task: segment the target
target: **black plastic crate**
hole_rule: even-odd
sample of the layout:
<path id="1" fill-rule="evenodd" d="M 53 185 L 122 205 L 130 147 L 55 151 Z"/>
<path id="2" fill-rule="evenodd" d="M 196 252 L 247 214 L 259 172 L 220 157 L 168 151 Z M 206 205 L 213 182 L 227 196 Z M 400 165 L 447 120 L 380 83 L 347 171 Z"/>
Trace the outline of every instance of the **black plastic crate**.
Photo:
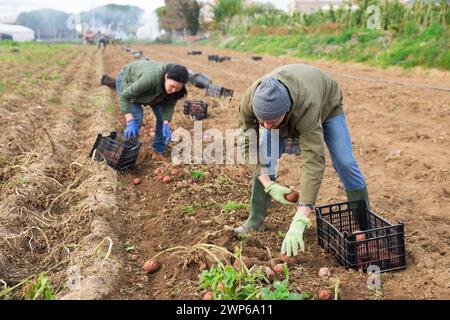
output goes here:
<path id="1" fill-rule="evenodd" d="M 189 55 L 202 55 L 202 51 L 193 50 L 187 53 Z"/>
<path id="2" fill-rule="evenodd" d="M 221 96 L 226 97 L 230 97 L 230 101 L 232 99 L 234 92 L 234 90 L 225 88 L 221 86 L 217 85 L 210 84 L 207 88 L 206 91 L 206 96 L 210 96 L 219 97 Z"/>
<path id="3" fill-rule="evenodd" d="M 210 84 L 206 89 L 206 96 L 210 96 L 219 97 L 221 94 L 223 87 L 221 86 Z"/>
<path id="4" fill-rule="evenodd" d="M 208 60 L 211 61 L 218 61 L 216 60 L 220 57 L 217 55 L 208 55 Z"/>
<path id="5" fill-rule="evenodd" d="M 189 82 L 193 84 L 195 86 L 202 89 L 206 88 L 210 85 L 211 81 L 208 77 L 208 76 L 203 73 L 196 73 L 198 74 L 194 74 L 190 75 Z"/>
<path id="6" fill-rule="evenodd" d="M 300 147 L 300 143 L 299 138 L 287 138 L 286 140 L 284 153 L 295 155 L 300 155 L 301 152 Z"/>
<path id="7" fill-rule="evenodd" d="M 124 136 L 114 131 L 107 136 L 104 136 L 99 133 L 89 156 L 97 161 L 106 161 L 109 166 L 116 170 L 122 170 L 133 167 L 137 159 L 141 145 L 141 143 L 137 140 L 125 140 Z"/>
<path id="8" fill-rule="evenodd" d="M 335 256 L 339 263 L 352 269 L 367 271 L 368 266 L 378 266 L 381 272 L 396 270 L 406 268 L 405 242 L 404 231 L 404 225 L 401 221 L 396 225 L 391 224 L 381 217 L 368 209 L 366 201 L 362 200 L 360 201 L 346 202 L 318 207 L 316 209 L 318 240 L 320 245 Z"/>
<path id="9" fill-rule="evenodd" d="M 208 105 L 206 102 L 199 100 L 192 101 L 186 100 L 184 103 L 183 109 L 183 113 L 192 117 L 193 119 L 198 120 L 202 120 L 207 118 L 207 113 Z"/>
<path id="10" fill-rule="evenodd" d="M 234 90 L 223 87 L 220 95 L 226 97 L 230 97 L 230 100 L 233 96 L 234 92 Z"/>
<path id="11" fill-rule="evenodd" d="M 231 56 L 226 56 L 212 55 L 208 55 L 208 60 L 211 61 L 217 62 L 221 63 L 219 62 L 229 61 L 231 60 Z"/>

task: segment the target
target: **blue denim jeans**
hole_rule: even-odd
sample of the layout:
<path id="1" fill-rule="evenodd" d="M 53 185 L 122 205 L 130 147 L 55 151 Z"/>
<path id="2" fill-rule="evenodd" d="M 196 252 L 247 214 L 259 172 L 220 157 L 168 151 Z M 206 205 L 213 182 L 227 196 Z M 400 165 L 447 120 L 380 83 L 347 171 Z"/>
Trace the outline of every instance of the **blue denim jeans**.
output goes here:
<path id="1" fill-rule="evenodd" d="M 349 132 L 344 114 L 340 114 L 324 121 L 322 125 L 323 129 L 325 142 L 329 150 L 333 165 L 346 191 L 360 190 L 366 188 L 365 180 L 352 151 L 352 145 Z M 285 139 L 277 135 L 277 130 L 272 130 L 263 129 L 260 140 L 260 155 L 262 162 L 267 164 L 262 170 L 262 174 L 268 174 L 273 178 L 275 174 L 279 158 L 284 151 L 285 143 Z M 272 145 L 278 144 L 279 153 L 271 153 Z M 264 152 L 266 147 L 268 152 Z"/>
<path id="2" fill-rule="evenodd" d="M 151 106 L 156 118 L 155 135 L 153 141 L 152 148 L 157 152 L 162 154 L 165 150 L 166 146 L 164 142 L 163 131 L 163 106 L 161 105 Z M 144 114 L 143 109 L 141 105 L 137 103 L 131 103 L 130 106 L 133 117 L 136 121 L 139 131 L 142 125 L 144 118 Z M 122 82 L 124 73 L 123 68 L 119 73 L 116 78 L 116 87 L 117 91 L 120 95 L 122 91 Z"/>

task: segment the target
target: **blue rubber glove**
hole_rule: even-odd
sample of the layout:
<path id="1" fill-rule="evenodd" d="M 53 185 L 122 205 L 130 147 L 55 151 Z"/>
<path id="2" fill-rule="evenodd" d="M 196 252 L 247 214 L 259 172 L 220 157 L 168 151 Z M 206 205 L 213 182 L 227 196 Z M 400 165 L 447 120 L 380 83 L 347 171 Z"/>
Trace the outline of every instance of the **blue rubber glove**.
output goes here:
<path id="1" fill-rule="evenodd" d="M 296 213 L 292 221 L 289 229 L 283 241 L 281 251 L 282 254 L 287 254 L 288 257 L 293 256 L 298 256 L 299 247 L 302 252 L 304 252 L 304 244 L 303 235 L 305 228 L 310 226 L 310 221 L 304 214 L 300 213 Z"/>
<path id="2" fill-rule="evenodd" d="M 136 140 L 138 138 L 138 134 L 139 132 L 136 121 L 135 119 L 132 119 L 127 122 L 127 126 L 125 130 L 124 131 L 124 135 L 127 140 L 131 138 L 131 136 L 135 136 Z"/>
<path id="3" fill-rule="evenodd" d="M 172 133 L 170 127 L 168 123 L 164 123 L 163 126 L 163 135 L 165 142 L 166 146 L 167 145 L 171 142 Z"/>

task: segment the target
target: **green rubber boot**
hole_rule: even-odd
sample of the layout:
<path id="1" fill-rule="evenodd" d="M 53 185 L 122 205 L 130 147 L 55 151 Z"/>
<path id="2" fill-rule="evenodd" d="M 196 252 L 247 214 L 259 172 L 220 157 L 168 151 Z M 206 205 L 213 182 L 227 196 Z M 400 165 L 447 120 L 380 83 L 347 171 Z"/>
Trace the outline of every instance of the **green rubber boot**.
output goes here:
<path id="1" fill-rule="evenodd" d="M 245 223 L 241 226 L 234 229 L 234 233 L 245 233 L 251 231 L 264 231 L 264 227 L 263 222 L 266 215 L 267 211 L 271 198 L 272 197 L 264 192 L 264 188 L 260 181 L 258 180 L 256 175 L 254 175 L 252 181 L 252 190 L 250 204 L 250 211 L 249 216 Z"/>
<path id="2" fill-rule="evenodd" d="M 348 201 L 364 200 L 368 201 L 367 202 L 368 209 L 370 209 L 370 205 L 368 193 L 367 188 L 363 188 L 365 189 L 355 190 L 347 190 L 345 191 L 347 196 Z"/>

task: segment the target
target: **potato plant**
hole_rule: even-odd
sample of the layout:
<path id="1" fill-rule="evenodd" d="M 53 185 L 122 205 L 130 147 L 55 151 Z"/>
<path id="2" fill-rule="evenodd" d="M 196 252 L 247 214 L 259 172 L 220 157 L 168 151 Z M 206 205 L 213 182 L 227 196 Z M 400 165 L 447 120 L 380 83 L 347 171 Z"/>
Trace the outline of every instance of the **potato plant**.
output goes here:
<path id="1" fill-rule="evenodd" d="M 263 271 L 260 267 L 256 267 L 249 269 L 243 265 L 239 268 L 234 268 L 229 265 L 221 265 L 213 266 L 208 270 L 204 270 L 199 278 L 199 283 L 201 288 L 208 289 L 212 294 L 212 299 L 217 300 L 300 300 L 313 298 L 309 293 L 298 294 L 290 291 L 289 280 L 289 272 L 286 266 L 284 269 L 284 281 L 275 280 L 272 285 Z"/>

